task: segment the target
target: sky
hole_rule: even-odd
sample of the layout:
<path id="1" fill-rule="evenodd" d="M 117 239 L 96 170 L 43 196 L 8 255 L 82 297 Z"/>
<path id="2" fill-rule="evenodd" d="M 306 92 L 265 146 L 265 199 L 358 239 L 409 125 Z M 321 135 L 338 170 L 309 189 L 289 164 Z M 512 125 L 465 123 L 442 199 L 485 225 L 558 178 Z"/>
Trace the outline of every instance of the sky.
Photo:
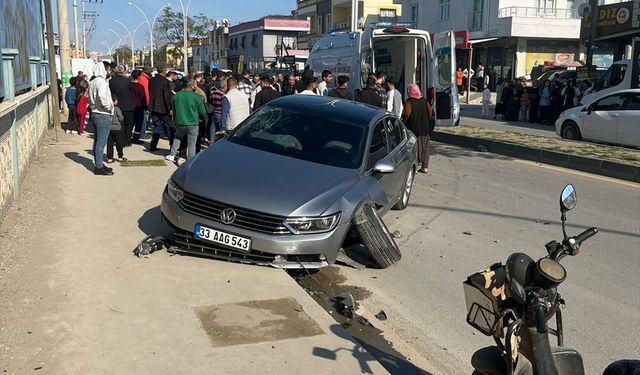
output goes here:
<path id="1" fill-rule="evenodd" d="M 128 3 L 130 1 L 139 6 L 151 21 L 161 7 L 169 2 L 173 11 L 181 11 L 180 0 L 96 0 L 101 3 L 97 5 L 95 0 L 91 0 L 85 3 L 86 11 L 94 11 L 98 14 L 95 30 L 88 41 L 88 49 L 93 51 L 108 52 L 105 44 L 110 45 L 116 44 L 118 39 L 111 29 L 123 36 L 127 33 L 124 28 L 114 21 L 118 20 L 131 30 L 137 27 L 145 19 L 140 12 Z M 257 19 L 263 16 L 277 14 L 288 15 L 296 6 L 296 0 L 191 0 L 188 12 L 190 16 L 202 13 L 213 19 L 220 20 L 227 18 L 232 25 Z M 149 29 L 145 22 L 135 34 L 134 45 L 135 49 L 149 44 Z M 73 43 L 74 34 L 73 27 L 73 0 L 67 0 L 69 11 L 69 31 L 71 43 Z M 78 23 L 79 35 L 81 35 L 81 8 L 82 0 L 77 0 L 78 6 Z M 123 43 L 130 46 L 131 41 L 128 37 Z M 182 0 L 185 7 L 190 0 Z M 87 29 L 91 21 L 87 20 Z M 56 18 L 56 12 L 54 7 L 54 18 Z M 53 19 L 55 25 L 58 19 Z"/>

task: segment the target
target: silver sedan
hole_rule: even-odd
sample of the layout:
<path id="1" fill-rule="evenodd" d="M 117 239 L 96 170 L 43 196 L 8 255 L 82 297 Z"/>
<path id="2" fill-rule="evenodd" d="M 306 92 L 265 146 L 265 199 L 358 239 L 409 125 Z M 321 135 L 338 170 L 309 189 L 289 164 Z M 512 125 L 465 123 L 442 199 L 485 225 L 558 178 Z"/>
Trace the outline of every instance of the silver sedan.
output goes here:
<path id="1" fill-rule="evenodd" d="M 383 215 L 391 208 L 402 209 L 407 206 L 417 165 L 416 138 L 393 114 L 364 104 L 332 98 L 294 95 L 271 101 L 254 113 L 225 138 L 181 165 L 170 178 L 162 197 L 161 211 L 164 219 L 176 230 L 176 246 L 182 252 L 199 254 L 216 258 L 286 268 L 319 268 L 334 262 L 346 236 L 353 229 L 364 206 L 373 207 L 377 215 Z"/>

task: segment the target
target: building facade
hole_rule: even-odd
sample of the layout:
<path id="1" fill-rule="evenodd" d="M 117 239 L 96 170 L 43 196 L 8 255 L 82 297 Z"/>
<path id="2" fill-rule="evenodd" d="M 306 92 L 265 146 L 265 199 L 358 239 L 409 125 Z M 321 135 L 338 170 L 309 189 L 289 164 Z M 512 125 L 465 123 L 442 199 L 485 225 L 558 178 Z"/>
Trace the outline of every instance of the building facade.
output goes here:
<path id="1" fill-rule="evenodd" d="M 583 48 L 580 41 L 581 9 L 587 1 L 583 0 L 393 0 L 403 6 L 401 21 L 414 23 L 415 27 L 433 32 L 449 30 L 468 33 L 469 42 L 466 49 L 458 52 L 458 66 L 465 67 L 469 64 L 469 53 L 472 54 L 471 64 L 474 69 L 481 62 L 494 78 L 492 85 L 497 78 L 511 78 L 529 75 L 534 67 L 549 62 L 558 65 L 566 65 L 582 59 Z"/>
<path id="2" fill-rule="evenodd" d="M 297 8 L 293 13 L 298 17 L 309 19 L 310 29 L 308 35 L 301 35 L 298 39 L 299 47 L 303 49 L 311 49 L 316 41 L 327 33 L 334 31 L 351 31 L 352 0 L 297 0 Z M 392 0 L 367 0 L 358 2 L 357 30 L 361 30 L 368 25 L 375 22 L 396 22 L 401 15 L 401 6 Z"/>
<path id="3" fill-rule="evenodd" d="M 224 19 L 221 24 L 216 24 L 214 28 L 210 33 L 209 40 L 210 38 L 210 63 L 219 69 L 230 69 L 228 64 L 229 50 L 229 20 Z"/>
<path id="4" fill-rule="evenodd" d="M 308 51 L 299 49 L 297 39 L 300 34 L 309 32 L 309 21 L 305 19 L 298 19 L 288 16 L 279 16 L 277 17 L 267 17 L 257 20 L 239 24 L 229 28 L 228 41 L 228 69 L 238 72 L 245 70 L 258 73 L 264 70 L 280 67 L 289 67 L 284 60 L 292 59 L 298 69 L 302 67 L 308 56 Z"/>

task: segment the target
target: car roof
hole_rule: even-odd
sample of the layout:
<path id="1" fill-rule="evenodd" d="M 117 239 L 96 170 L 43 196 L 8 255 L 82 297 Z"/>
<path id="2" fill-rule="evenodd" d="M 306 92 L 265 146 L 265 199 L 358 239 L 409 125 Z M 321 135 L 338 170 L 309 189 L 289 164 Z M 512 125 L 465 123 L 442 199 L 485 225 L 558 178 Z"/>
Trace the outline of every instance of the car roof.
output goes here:
<path id="1" fill-rule="evenodd" d="M 266 105 L 271 106 L 276 106 L 294 109 L 304 108 L 307 112 L 309 116 L 330 116 L 351 123 L 367 126 L 374 120 L 384 117 L 387 112 L 380 108 L 354 101 L 325 96 L 303 95 L 289 95 L 271 101 Z"/>

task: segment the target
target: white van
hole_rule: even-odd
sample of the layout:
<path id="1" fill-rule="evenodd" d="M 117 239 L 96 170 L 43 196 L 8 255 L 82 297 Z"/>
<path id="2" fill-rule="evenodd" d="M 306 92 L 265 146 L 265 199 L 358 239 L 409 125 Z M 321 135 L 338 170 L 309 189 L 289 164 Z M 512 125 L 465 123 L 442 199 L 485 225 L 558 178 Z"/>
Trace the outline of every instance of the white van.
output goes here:
<path id="1" fill-rule="evenodd" d="M 631 60 L 627 59 L 614 62 L 603 75 L 599 81 L 603 88 L 595 91 L 591 91 L 587 94 L 583 96 L 580 102 L 582 104 L 589 104 L 600 98 L 621 90 L 634 89 L 640 88 L 640 87 L 632 87 L 632 71 Z M 640 61 L 636 62 L 640 65 Z"/>
<path id="2" fill-rule="evenodd" d="M 456 82 L 455 41 L 453 30 L 435 34 L 433 42 L 428 31 L 412 29 L 401 26 L 392 26 L 384 28 L 368 28 L 361 32 L 332 33 L 316 42 L 311 50 L 307 63 L 318 78 L 323 70 L 330 70 L 335 78 L 340 75 L 349 76 L 349 88 L 351 92 L 364 87 L 369 73 L 383 71 L 391 78 L 398 83 L 397 88 L 406 100 L 406 87 L 413 83 L 418 84 L 424 96 L 435 100 L 436 126 L 458 126 L 460 113 Z"/>

